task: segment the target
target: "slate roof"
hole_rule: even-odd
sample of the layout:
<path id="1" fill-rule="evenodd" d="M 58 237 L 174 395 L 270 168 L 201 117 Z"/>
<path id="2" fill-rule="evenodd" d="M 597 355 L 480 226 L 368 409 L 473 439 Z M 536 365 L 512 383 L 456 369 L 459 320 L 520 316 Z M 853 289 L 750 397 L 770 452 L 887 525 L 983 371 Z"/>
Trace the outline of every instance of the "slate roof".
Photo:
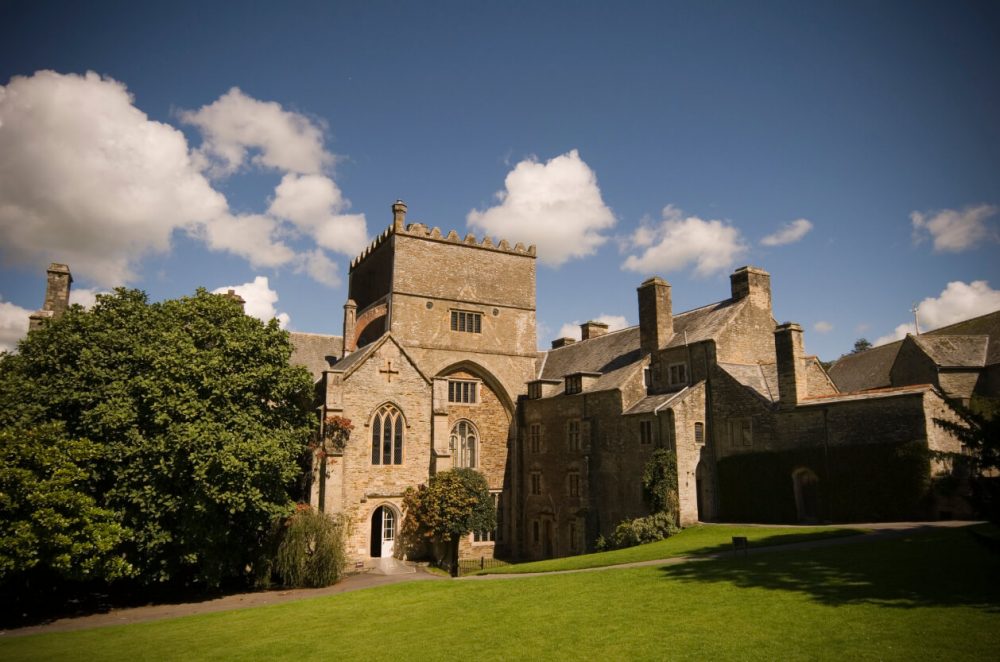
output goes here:
<path id="1" fill-rule="evenodd" d="M 644 398 L 625 411 L 623 415 L 650 414 L 655 413 L 664 407 L 682 401 L 687 395 L 691 387 L 687 387 L 678 392 L 650 395 Z"/>
<path id="2" fill-rule="evenodd" d="M 799 402 L 799 406 L 819 405 L 831 403 L 878 399 L 903 395 L 934 391 L 934 386 L 927 384 L 919 384 L 897 387 L 874 389 L 817 396 L 807 398 Z"/>
<path id="3" fill-rule="evenodd" d="M 315 382 L 321 377 L 323 371 L 329 369 L 340 355 L 342 347 L 342 336 L 297 332 L 290 332 L 290 338 L 293 350 L 290 360 L 291 364 L 304 366 L 311 374 Z"/>
<path id="4" fill-rule="evenodd" d="M 989 343 L 989 336 L 951 335 L 926 335 L 924 336 L 911 336 L 914 342 L 938 365 L 942 367 L 984 367 Z"/>
<path id="5" fill-rule="evenodd" d="M 775 363 L 753 365 L 725 363 L 718 363 L 718 366 L 740 383 L 753 391 L 768 402 L 776 402 L 779 398 L 777 375 L 777 368 Z"/>
<path id="6" fill-rule="evenodd" d="M 600 377 L 585 388 L 587 392 L 609 390 L 621 387 L 649 358 L 640 348 L 640 330 L 638 326 L 628 328 L 547 351 L 538 363 L 540 369 L 537 378 L 558 380 L 567 375 L 581 372 L 600 373 Z M 716 338 L 745 304 L 747 300 L 726 300 L 675 315 L 673 319 L 674 334 L 664 347 L 669 348 Z M 553 395 L 561 393 L 561 389 Z"/>
<path id="7" fill-rule="evenodd" d="M 914 337 L 923 349 L 940 365 L 951 367 L 991 366 L 1000 363 L 1000 310 L 943 327 Z M 900 340 L 857 353 L 847 355 L 836 361 L 828 372 L 840 391 L 856 391 L 890 386 L 890 371 L 902 344 Z M 942 341 L 942 337 L 970 338 L 967 340 Z M 982 347 L 982 340 L 972 340 L 973 337 L 986 337 L 986 346 Z M 982 355 L 982 363 L 974 363 L 979 360 Z"/>

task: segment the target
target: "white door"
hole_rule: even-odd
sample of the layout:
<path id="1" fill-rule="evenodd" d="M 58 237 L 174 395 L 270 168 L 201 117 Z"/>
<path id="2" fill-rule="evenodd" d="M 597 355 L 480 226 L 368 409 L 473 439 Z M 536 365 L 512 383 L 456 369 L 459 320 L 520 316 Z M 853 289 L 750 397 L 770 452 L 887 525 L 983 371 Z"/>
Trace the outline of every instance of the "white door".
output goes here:
<path id="1" fill-rule="evenodd" d="M 392 557 L 394 549 L 395 519 L 393 512 L 389 507 L 382 506 L 382 534 L 381 557 L 385 558 Z"/>

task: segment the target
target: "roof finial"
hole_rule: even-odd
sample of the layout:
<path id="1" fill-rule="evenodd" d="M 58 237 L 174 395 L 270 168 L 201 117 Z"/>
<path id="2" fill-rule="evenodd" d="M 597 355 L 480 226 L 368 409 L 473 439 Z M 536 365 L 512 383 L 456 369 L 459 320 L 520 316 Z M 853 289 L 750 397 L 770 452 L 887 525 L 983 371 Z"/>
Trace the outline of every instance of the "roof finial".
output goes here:
<path id="1" fill-rule="evenodd" d="M 918 312 L 919 306 L 915 301 L 911 308 L 911 312 L 913 313 L 914 317 L 915 335 L 920 335 L 919 323 L 918 318 Z"/>
<path id="2" fill-rule="evenodd" d="M 395 203 L 392 205 L 393 217 L 393 228 L 394 232 L 399 232 L 405 230 L 405 217 L 407 210 L 406 204 L 401 200 L 397 199 Z"/>

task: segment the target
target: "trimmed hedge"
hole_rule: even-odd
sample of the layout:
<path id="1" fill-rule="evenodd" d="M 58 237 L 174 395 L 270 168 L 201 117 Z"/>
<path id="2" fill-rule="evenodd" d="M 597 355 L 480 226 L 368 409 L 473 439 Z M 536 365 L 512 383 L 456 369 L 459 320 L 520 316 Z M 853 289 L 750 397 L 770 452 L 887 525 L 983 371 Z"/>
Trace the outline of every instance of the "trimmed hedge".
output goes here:
<path id="1" fill-rule="evenodd" d="M 930 452 L 921 441 L 899 444 L 880 444 L 806 448 L 777 452 L 750 453 L 721 459 L 718 463 L 720 518 L 725 521 L 774 523 L 798 521 L 792 474 L 798 468 L 809 468 L 819 479 L 819 517 L 823 520 L 843 522 L 879 521 L 921 519 L 929 515 L 928 499 L 931 485 Z"/>

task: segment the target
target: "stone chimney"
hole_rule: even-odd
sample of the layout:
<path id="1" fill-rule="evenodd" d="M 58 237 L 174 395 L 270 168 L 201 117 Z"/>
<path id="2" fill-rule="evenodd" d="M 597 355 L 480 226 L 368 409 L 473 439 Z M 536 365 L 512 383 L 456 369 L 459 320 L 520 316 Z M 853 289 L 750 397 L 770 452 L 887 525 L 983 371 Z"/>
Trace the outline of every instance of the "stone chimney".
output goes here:
<path id="1" fill-rule="evenodd" d="M 731 283 L 731 297 L 736 300 L 748 298 L 754 306 L 771 311 L 771 295 L 770 274 L 766 271 L 757 267 L 749 266 L 743 266 L 730 275 Z"/>
<path id="2" fill-rule="evenodd" d="M 227 293 L 224 296 L 238 303 L 241 307 L 245 309 L 245 305 L 246 301 L 243 297 L 236 293 L 234 289 L 228 289 Z"/>
<path id="3" fill-rule="evenodd" d="M 665 346 L 673 335 L 673 327 L 671 293 L 671 286 L 665 281 L 658 277 L 652 277 L 647 280 L 637 289 L 638 297 L 640 336 L 640 344 L 643 351 L 652 352 Z"/>
<path id="4" fill-rule="evenodd" d="M 395 203 L 392 205 L 393 219 L 393 232 L 399 232 L 405 230 L 405 218 L 407 210 L 406 204 L 401 200 L 397 199 Z"/>
<path id="5" fill-rule="evenodd" d="M 46 320 L 60 318 L 69 307 L 69 299 L 71 286 L 73 279 L 69 268 L 66 264 L 50 263 L 47 272 L 47 283 L 46 292 L 42 309 L 38 310 L 29 317 L 29 330 L 38 329 Z"/>
<path id="6" fill-rule="evenodd" d="M 581 339 L 586 340 L 599 337 L 607 334 L 609 328 L 607 324 L 597 321 L 591 320 L 580 325 L 581 329 Z"/>
<path id="7" fill-rule="evenodd" d="M 344 306 L 343 338 L 342 341 L 342 358 L 346 356 L 357 349 L 355 336 L 357 303 L 352 299 L 348 299 Z"/>
<path id="8" fill-rule="evenodd" d="M 554 349 L 560 348 L 574 343 L 577 341 L 573 338 L 569 337 L 563 337 L 553 340 L 551 343 L 551 348 Z"/>
<path id="9" fill-rule="evenodd" d="M 779 402 L 782 407 L 794 407 L 808 396 L 806 369 L 804 361 L 803 332 L 801 326 L 795 323 L 789 322 L 777 326 L 774 332 L 777 367 L 779 398 Z"/>

